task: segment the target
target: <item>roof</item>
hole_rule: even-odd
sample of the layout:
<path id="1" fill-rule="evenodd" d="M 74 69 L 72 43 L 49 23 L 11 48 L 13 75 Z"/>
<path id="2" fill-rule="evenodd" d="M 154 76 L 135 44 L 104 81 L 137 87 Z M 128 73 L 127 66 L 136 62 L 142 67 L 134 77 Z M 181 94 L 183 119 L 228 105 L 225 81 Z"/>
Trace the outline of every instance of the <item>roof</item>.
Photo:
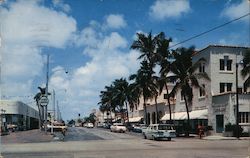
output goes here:
<path id="1" fill-rule="evenodd" d="M 193 55 L 194 56 L 198 54 L 204 50 L 205 50 L 211 47 L 215 47 L 230 48 L 237 48 L 250 49 L 250 47 L 239 46 L 225 45 L 218 45 L 214 44 L 216 45 L 209 45 L 206 47 L 200 50 L 194 52 Z"/>

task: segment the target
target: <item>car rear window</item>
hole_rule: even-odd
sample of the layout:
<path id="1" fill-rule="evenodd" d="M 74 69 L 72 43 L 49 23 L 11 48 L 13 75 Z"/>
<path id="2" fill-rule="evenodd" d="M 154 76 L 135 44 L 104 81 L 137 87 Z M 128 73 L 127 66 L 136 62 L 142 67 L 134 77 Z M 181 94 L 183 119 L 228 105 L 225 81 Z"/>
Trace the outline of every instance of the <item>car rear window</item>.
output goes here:
<path id="1" fill-rule="evenodd" d="M 172 126 L 164 125 L 159 125 L 158 128 L 158 130 L 172 130 L 174 128 Z"/>

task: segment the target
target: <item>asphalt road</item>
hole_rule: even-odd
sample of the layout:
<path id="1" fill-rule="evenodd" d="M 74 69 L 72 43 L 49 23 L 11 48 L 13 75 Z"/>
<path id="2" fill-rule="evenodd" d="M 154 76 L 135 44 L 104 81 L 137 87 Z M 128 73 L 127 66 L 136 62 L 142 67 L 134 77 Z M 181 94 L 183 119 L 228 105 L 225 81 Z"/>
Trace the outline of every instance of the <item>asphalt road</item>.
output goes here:
<path id="1" fill-rule="evenodd" d="M 111 133 L 110 131 L 101 129 L 70 128 L 64 142 L 59 141 L 46 143 L 32 143 L 10 144 L 3 145 L 3 154 L 4 158 L 185 158 L 246 158 L 248 155 L 249 140 L 214 140 L 216 141 L 201 140 L 193 138 L 177 138 L 170 141 L 156 141 L 146 140 L 141 137 L 128 134 L 118 133 Z"/>

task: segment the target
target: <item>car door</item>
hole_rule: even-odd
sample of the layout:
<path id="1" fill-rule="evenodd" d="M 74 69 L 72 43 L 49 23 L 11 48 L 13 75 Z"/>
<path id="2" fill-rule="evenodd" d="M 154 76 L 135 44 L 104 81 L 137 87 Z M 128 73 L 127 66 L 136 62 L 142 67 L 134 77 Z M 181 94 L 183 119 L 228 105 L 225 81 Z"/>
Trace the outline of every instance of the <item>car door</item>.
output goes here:
<path id="1" fill-rule="evenodd" d="M 146 137 L 149 139 L 150 139 L 151 135 L 151 126 L 147 127 L 147 128 L 145 132 Z"/>

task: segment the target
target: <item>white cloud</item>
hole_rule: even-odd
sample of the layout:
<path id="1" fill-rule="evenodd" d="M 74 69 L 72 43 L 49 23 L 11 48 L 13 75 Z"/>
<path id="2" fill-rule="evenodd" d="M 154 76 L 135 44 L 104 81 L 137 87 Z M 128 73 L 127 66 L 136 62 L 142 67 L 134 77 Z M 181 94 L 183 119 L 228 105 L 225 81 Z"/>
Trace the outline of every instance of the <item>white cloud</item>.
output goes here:
<path id="1" fill-rule="evenodd" d="M 243 0 L 239 3 L 236 3 L 230 4 L 222 11 L 221 15 L 227 17 L 231 19 L 234 19 L 242 16 L 250 12 L 249 7 L 250 9 L 250 4 L 248 0 Z M 246 22 L 249 22 L 249 18 L 248 16 L 242 19 L 242 20 Z"/>
<path id="2" fill-rule="evenodd" d="M 157 0 L 150 8 L 150 10 L 149 15 L 154 19 L 159 20 L 163 20 L 169 18 L 177 18 L 184 14 L 189 12 L 191 10 L 190 5 L 188 0 Z"/>
<path id="3" fill-rule="evenodd" d="M 3 95 L 7 96 L 11 96 L 23 94 L 35 94 L 32 91 L 35 78 L 41 75 L 45 61 L 43 55 L 43 47 L 65 48 L 71 39 L 72 35 L 76 30 L 76 21 L 62 12 L 58 12 L 40 5 L 38 1 L 23 1 L 21 0 L 16 2 L 12 2 L 1 8 L 0 16 L 0 20 L 2 40 L 1 53 L 3 85 Z"/>
<path id="4" fill-rule="evenodd" d="M 123 19 L 123 15 L 117 14 L 112 14 L 108 15 L 105 19 L 105 23 L 104 25 L 105 27 L 115 29 L 124 28 L 127 24 L 124 18 Z"/>
<path id="5" fill-rule="evenodd" d="M 52 2 L 54 6 L 55 7 L 63 10 L 63 11 L 67 13 L 71 11 L 71 7 L 67 4 L 64 3 L 63 0 L 53 0 Z"/>
<path id="6" fill-rule="evenodd" d="M 128 52 L 123 50 L 127 45 L 126 39 L 116 32 L 112 32 L 105 36 L 100 27 L 98 31 L 92 27 L 91 27 L 92 34 L 99 35 L 92 39 L 92 43 L 84 43 L 85 45 L 83 52 L 91 57 L 91 60 L 84 65 L 77 68 L 73 71 L 69 78 L 63 74 L 60 75 L 61 79 L 57 78 L 60 76 L 54 75 L 52 76 L 51 81 L 51 85 L 55 87 L 55 89 L 60 89 L 62 85 L 66 85 L 67 89 L 67 97 L 70 98 L 69 102 L 66 102 L 64 107 L 67 109 L 67 115 L 69 115 L 68 113 L 76 115 L 78 113 L 85 114 L 89 113 L 91 109 L 96 108 L 99 101 L 99 93 L 105 86 L 110 84 L 115 79 L 123 77 L 128 77 L 131 73 L 135 73 L 139 67 L 139 63 L 137 60 L 139 53 L 136 51 L 132 50 Z M 89 30 L 90 28 L 87 27 L 82 30 Z M 54 84 L 52 81 L 57 81 Z M 74 109 L 78 109 L 78 111 Z"/>

